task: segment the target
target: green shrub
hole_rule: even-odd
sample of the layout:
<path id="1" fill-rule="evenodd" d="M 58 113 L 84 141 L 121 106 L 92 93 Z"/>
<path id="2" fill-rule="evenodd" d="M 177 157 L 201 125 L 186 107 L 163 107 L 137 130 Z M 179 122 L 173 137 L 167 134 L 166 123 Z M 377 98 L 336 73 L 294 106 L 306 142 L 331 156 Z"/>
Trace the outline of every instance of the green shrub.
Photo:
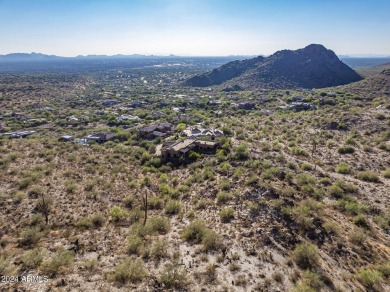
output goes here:
<path id="1" fill-rule="evenodd" d="M 356 216 L 353 219 L 353 223 L 360 227 L 367 228 L 369 228 L 369 223 L 365 216 L 361 214 Z"/>
<path id="2" fill-rule="evenodd" d="M 382 173 L 383 177 L 388 178 L 390 178 L 390 168 L 386 168 Z"/>
<path id="3" fill-rule="evenodd" d="M 247 143 L 243 142 L 245 143 L 242 143 L 234 149 L 234 153 L 235 159 L 242 160 L 248 159 L 249 157 L 249 151 Z"/>
<path id="4" fill-rule="evenodd" d="M 55 276 L 62 269 L 68 268 L 73 262 L 74 258 L 72 251 L 68 251 L 61 249 L 57 251 L 51 256 L 51 257 L 43 261 L 43 262 L 40 267 L 40 269 L 44 275 Z"/>
<path id="5" fill-rule="evenodd" d="M 40 266 L 43 260 L 43 252 L 38 248 L 31 250 L 24 253 L 22 257 L 22 264 L 23 268 L 28 269 L 32 269 L 36 268 Z"/>
<path id="6" fill-rule="evenodd" d="M 343 146 L 339 148 L 338 149 L 338 153 L 341 154 L 353 154 L 355 151 L 354 147 L 350 146 Z"/>
<path id="7" fill-rule="evenodd" d="M 323 226 L 327 233 L 328 232 L 330 234 L 339 234 L 340 232 L 340 228 L 338 224 L 336 222 L 332 221 L 328 221 L 324 223 L 323 222 Z"/>
<path id="8" fill-rule="evenodd" d="M 335 170 L 336 170 L 336 172 L 343 174 L 350 174 L 351 172 L 351 170 L 348 164 L 344 162 L 342 162 L 339 164 L 338 165 Z"/>
<path id="9" fill-rule="evenodd" d="M 88 229 L 93 226 L 92 225 L 91 219 L 86 216 L 84 217 L 82 217 L 77 221 L 76 226 L 79 228 L 84 229 Z"/>
<path id="10" fill-rule="evenodd" d="M 161 239 L 163 240 L 157 240 L 153 245 L 150 251 L 150 255 L 155 259 L 160 260 L 160 259 L 168 257 L 168 241 L 165 239 Z"/>
<path id="11" fill-rule="evenodd" d="M 350 241 L 354 244 L 360 246 L 366 241 L 367 237 L 367 235 L 363 232 L 360 230 L 356 230 L 358 231 L 352 231 L 349 235 Z"/>
<path id="12" fill-rule="evenodd" d="M 147 275 L 147 273 L 144 266 L 144 262 L 139 258 L 138 257 L 135 261 L 131 258 L 126 258 L 123 262 L 116 266 L 113 273 L 112 274 L 112 279 L 117 282 L 125 283 L 129 281 L 134 283 L 137 282 L 142 281 Z"/>
<path id="13" fill-rule="evenodd" d="M 169 219 L 168 219 L 164 217 L 153 217 L 146 221 L 145 230 L 146 234 L 151 235 L 158 233 L 159 234 L 165 234 L 169 232 L 170 228 L 170 224 Z"/>
<path id="14" fill-rule="evenodd" d="M 92 223 L 95 228 L 98 228 L 104 225 L 105 220 L 104 216 L 100 213 L 95 213 L 97 214 L 92 215 L 91 220 Z"/>
<path id="15" fill-rule="evenodd" d="M 128 239 L 127 252 L 130 255 L 134 254 L 137 255 L 141 255 L 142 252 L 144 247 L 144 243 L 141 237 L 140 237 L 136 235 L 129 235 Z"/>
<path id="16" fill-rule="evenodd" d="M 168 201 L 165 207 L 165 213 L 170 215 L 177 214 L 180 212 L 182 205 L 180 201 L 175 200 L 172 200 Z"/>
<path id="17" fill-rule="evenodd" d="M 177 264 L 167 263 L 164 267 L 160 274 L 158 278 L 159 283 L 163 284 L 167 289 L 178 289 L 180 290 L 185 289 L 188 283 L 186 270 L 181 266 Z"/>
<path id="18" fill-rule="evenodd" d="M 127 196 L 123 199 L 123 203 L 125 207 L 130 209 L 133 208 L 136 202 L 136 200 L 134 196 L 130 195 L 128 196 Z"/>
<path id="19" fill-rule="evenodd" d="M 124 219 L 129 216 L 129 215 L 128 211 L 124 209 L 119 206 L 113 206 L 110 210 L 110 215 L 113 219 L 116 223 L 117 222 Z"/>
<path id="20" fill-rule="evenodd" d="M 379 284 L 382 280 L 382 274 L 378 271 L 371 269 L 360 269 L 357 275 L 357 279 L 365 286 L 371 288 Z"/>
<path id="21" fill-rule="evenodd" d="M 376 173 L 375 173 L 371 171 L 360 171 L 362 172 L 358 172 L 356 176 L 359 179 L 368 182 L 372 182 L 376 183 L 380 182 L 379 178 Z"/>
<path id="22" fill-rule="evenodd" d="M 207 252 L 207 251 L 214 250 L 219 250 L 222 246 L 222 240 L 220 236 L 215 231 L 208 229 L 204 232 L 202 240 L 203 250 Z"/>
<path id="23" fill-rule="evenodd" d="M 234 217 L 234 209 L 230 207 L 223 209 L 219 212 L 219 213 L 221 220 L 221 222 L 225 223 L 229 223 Z"/>
<path id="24" fill-rule="evenodd" d="M 297 245 L 292 254 L 292 257 L 296 264 L 303 269 L 311 269 L 316 267 L 319 263 L 319 259 L 317 247 L 309 243 L 304 242 Z"/>
<path id="25" fill-rule="evenodd" d="M 230 194 L 226 192 L 222 191 L 220 192 L 218 192 L 216 198 L 217 196 L 217 201 L 219 204 L 223 204 L 227 202 L 232 198 Z"/>
<path id="26" fill-rule="evenodd" d="M 65 188 L 67 193 L 74 193 L 77 188 L 77 184 L 75 182 L 71 181 L 70 181 L 66 183 Z"/>
<path id="27" fill-rule="evenodd" d="M 150 197 L 152 198 L 148 198 L 148 209 L 161 209 L 163 206 L 163 200 L 161 198 L 157 197 Z"/>
<path id="28" fill-rule="evenodd" d="M 199 243 L 201 242 L 204 236 L 204 235 L 208 229 L 205 224 L 203 220 L 198 219 L 193 221 L 183 230 L 182 235 L 185 240 L 190 242 Z"/>
<path id="29" fill-rule="evenodd" d="M 291 153 L 296 156 L 308 156 L 308 154 L 305 149 L 304 149 L 300 147 L 291 147 Z"/>
<path id="30" fill-rule="evenodd" d="M 311 171 L 313 168 L 314 167 L 310 164 L 306 162 L 303 162 L 300 167 L 301 167 L 302 170 L 307 171 Z"/>
<path id="31" fill-rule="evenodd" d="M 39 240 L 41 236 L 39 232 L 36 228 L 30 228 L 21 232 L 19 240 L 19 245 L 23 247 L 30 247 L 35 245 Z"/>

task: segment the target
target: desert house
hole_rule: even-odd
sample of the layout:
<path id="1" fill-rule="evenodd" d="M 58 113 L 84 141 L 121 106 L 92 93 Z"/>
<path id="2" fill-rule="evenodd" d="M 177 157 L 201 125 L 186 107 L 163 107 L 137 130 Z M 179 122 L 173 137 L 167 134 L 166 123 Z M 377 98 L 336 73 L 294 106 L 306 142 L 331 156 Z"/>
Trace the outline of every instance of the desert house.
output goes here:
<path id="1" fill-rule="evenodd" d="M 162 138 L 166 137 L 170 134 L 174 132 L 176 128 L 173 124 L 169 123 L 158 123 L 160 124 L 156 124 L 150 125 L 146 127 L 141 128 L 138 133 L 138 137 L 144 139 L 154 139 L 159 137 Z"/>
<path id="2" fill-rule="evenodd" d="M 193 151 L 198 153 L 207 154 L 214 154 L 219 146 L 219 142 L 213 141 L 207 141 L 201 140 L 194 138 L 188 138 L 181 141 L 174 141 L 166 142 L 157 146 L 156 151 L 156 156 L 159 156 L 163 161 L 170 160 L 177 160 L 181 158 L 187 159 L 190 152 Z"/>
<path id="3" fill-rule="evenodd" d="M 91 142 L 95 142 L 101 144 L 108 141 L 113 140 L 115 137 L 115 135 L 111 133 L 103 132 L 97 132 L 88 135 L 84 137 L 84 139 L 86 143 Z"/>

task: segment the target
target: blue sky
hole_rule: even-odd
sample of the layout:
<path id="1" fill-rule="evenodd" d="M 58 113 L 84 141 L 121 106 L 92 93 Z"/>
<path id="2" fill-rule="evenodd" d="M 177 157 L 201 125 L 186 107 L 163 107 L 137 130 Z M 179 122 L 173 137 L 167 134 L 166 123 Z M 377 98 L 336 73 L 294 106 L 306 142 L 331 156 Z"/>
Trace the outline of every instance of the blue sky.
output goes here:
<path id="1" fill-rule="evenodd" d="M 0 54 L 15 52 L 37 52 L 67 56 L 94 54 L 147 54 L 206 55 L 210 56 L 223 55 L 249 55 L 270 54 L 281 49 L 297 49 L 312 43 L 320 43 L 340 54 L 377 54 L 390 55 L 390 0 L 384 0 L 283 0 L 86 0 L 0 0 Z"/>

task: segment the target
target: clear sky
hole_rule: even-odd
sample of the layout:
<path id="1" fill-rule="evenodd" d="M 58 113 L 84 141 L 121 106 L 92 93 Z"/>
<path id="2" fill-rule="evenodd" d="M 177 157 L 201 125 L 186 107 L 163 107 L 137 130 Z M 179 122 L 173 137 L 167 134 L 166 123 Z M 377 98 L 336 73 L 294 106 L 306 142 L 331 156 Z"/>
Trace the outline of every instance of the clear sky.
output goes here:
<path id="1" fill-rule="evenodd" d="M 166 55 L 170 54 L 183 55 L 249 55 L 270 54 L 281 49 L 297 49 L 312 43 L 319 43 L 333 50 L 338 54 L 377 54 L 390 55 L 390 0 L 222 0 L 0 0 L 0 54 L 15 52 L 36 52 L 66 56 L 93 54 L 153 54 Z"/>

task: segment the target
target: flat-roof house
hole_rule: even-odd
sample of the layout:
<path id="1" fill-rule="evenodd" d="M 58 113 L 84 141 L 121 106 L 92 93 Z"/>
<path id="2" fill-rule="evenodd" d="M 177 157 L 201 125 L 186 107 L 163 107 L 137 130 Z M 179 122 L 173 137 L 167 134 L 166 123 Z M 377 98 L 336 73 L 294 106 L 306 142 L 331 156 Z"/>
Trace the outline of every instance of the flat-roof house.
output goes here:
<path id="1" fill-rule="evenodd" d="M 211 141 L 207 141 L 190 138 L 188 138 L 182 141 L 174 141 L 166 142 L 157 146 L 156 151 L 156 155 L 161 157 L 162 161 L 171 160 L 177 160 L 181 158 L 186 159 L 191 151 L 207 154 L 214 154 L 219 145 L 219 142 Z"/>
<path id="2" fill-rule="evenodd" d="M 98 133 L 93 133 L 86 136 L 84 138 L 87 143 L 92 141 L 100 144 L 114 139 L 115 135 L 111 133 L 103 132 L 96 132 Z"/>
<path id="3" fill-rule="evenodd" d="M 157 137 L 163 138 L 174 132 L 175 128 L 175 126 L 170 123 L 158 123 L 160 124 L 155 124 L 144 127 L 139 130 L 138 137 L 141 138 L 148 139 L 152 139 L 159 138 Z"/>
<path id="4" fill-rule="evenodd" d="M 68 135 L 63 135 L 65 136 L 61 136 L 58 140 L 58 141 L 63 142 L 70 142 L 75 140 L 74 136 Z"/>

